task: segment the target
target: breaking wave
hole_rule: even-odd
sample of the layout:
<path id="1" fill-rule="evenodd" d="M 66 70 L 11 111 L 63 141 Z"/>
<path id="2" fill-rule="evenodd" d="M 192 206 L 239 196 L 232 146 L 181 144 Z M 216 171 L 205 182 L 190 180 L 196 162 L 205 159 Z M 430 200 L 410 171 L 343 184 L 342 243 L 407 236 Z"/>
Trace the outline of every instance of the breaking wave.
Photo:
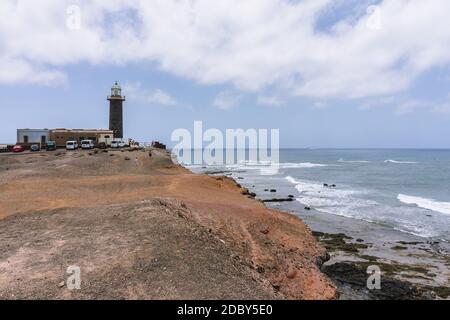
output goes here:
<path id="1" fill-rule="evenodd" d="M 354 190 L 346 188 L 330 188 L 316 182 L 298 180 L 291 176 L 288 176 L 284 178 L 294 185 L 299 193 L 297 201 L 314 209 L 320 212 L 365 221 L 371 223 L 387 225 L 399 231 L 425 238 L 437 236 L 438 234 L 431 225 L 417 218 L 417 209 L 406 207 L 391 207 L 370 199 L 365 196 L 370 191 L 362 190 Z M 445 211 L 445 204 L 450 214 L 450 203 L 446 204 L 440 203 L 438 207 L 435 202 L 433 202 L 433 208 Z M 425 205 L 422 198 L 421 205 Z"/>
<path id="2" fill-rule="evenodd" d="M 308 162 L 302 163 L 278 163 L 264 162 L 246 161 L 242 161 L 238 164 L 232 165 L 227 165 L 228 168 L 247 169 L 261 169 L 261 167 L 273 166 L 282 169 L 305 169 L 312 168 L 325 167 L 330 166 L 326 164 L 312 163 Z"/>
<path id="3" fill-rule="evenodd" d="M 304 163 L 281 163 L 279 164 L 280 168 L 288 169 L 291 168 L 311 168 L 321 167 L 325 167 L 329 166 L 325 164 L 321 164 L 306 162 Z"/>
<path id="4" fill-rule="evenodd" d="M 361 160 L 355 160 L 349 161 L 351 160 L 345 160 L 342 158 L 338 160 L 338 162 L 343 163 L 371 163 L 371 161 Z"/>
<path id="5" fill-rule="evenodd" d="M 417 164 L 417 162 L 409 161 L 404 161 L 390 160 L 386 160 L 383 162 L 387 163 L 402 164 Z"/>
<path id="6" fill-rule="evenodd" d="M 403 195 L 404 194 L 399 194 L 397 199 L 403 203 L 411 205 L 415 205 L 421 208 L 438 212 L 446 214 L 450 214 L 450 202 L 441 202 L 431 199 L 413 196 Z"/>

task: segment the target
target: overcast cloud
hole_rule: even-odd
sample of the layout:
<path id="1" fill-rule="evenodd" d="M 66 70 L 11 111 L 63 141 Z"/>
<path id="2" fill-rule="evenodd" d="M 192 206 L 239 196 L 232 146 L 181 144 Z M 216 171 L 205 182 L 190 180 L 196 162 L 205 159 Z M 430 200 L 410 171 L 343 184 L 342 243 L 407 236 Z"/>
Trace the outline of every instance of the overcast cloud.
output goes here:
<path id="1" fill-rule="evenodd" d="M 363 98 L 390 95 L 407 90 L 418 76 L 432 68 L 447 65 L 450 61 L 450 30 L 448 26 L 449 0 L 381 0 L 378 7 L 342 15 L 327 28 L 318 28 L 321 17 L 339 9 L 341 1 L 319 0 L 290 1 L 284 0 L 249 0 L 243 1 L 177 0 L 84 0 L 76 1 L 46 0 L 1 0 L 0 5 L 0 83 L 36 83 L 46 85 L 60 85 L 69 80 L 63 68 L 85 62 L 95 65 L 116 65 L 145 62 L 169 73 L 207 85 L 216 84 L 228 84 L 241 91 L 256 92 L 272 87 L 300 96 L 319 98 L 333 97 L 346 98 Z M 168 104 L 173 103 L 167 96 L 162 100 L 162 92 L 155 92 L 155 98 Z"/>

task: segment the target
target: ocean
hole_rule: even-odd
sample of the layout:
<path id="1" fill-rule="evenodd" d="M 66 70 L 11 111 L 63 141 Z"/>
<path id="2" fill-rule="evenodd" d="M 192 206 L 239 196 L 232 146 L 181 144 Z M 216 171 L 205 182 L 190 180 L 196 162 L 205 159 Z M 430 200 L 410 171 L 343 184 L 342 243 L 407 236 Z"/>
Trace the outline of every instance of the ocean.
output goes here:
<path id="1" fill-rule="evenodd" d="M 296 201 L 269 204 L 278 209 L 299 215 L 313 230 L 339 232 L 362 237 L 367 236 L 371 239 L 382 238 L 387 241 L 394 241 L 411 238 L 450 244 L 450 150 L 395 150 L 361 149 L 281 149 L 278 174 L 268 176 L 262 175 L 259 166 L 245 162 L 230 166 L 186 166 L 195 172 L 222 171 L 235 179 L 241 184 L 257 194 L 258 198 L 262 199 L 294 197 Z M 304 210 L 308 206 L 313 210 Z M 276 192 L 269 191 L 276 188 Z"/>

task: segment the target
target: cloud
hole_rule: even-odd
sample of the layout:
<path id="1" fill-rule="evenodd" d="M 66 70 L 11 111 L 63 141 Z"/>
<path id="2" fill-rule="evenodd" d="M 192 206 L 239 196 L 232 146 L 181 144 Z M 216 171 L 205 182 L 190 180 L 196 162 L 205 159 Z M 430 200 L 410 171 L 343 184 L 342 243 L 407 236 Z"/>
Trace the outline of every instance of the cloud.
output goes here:
<path id="1" fill-rule="evenodd" d="M 284 105 L 285 102 L 280 98 L 276 96 L 258 96 L 257 100 L 257 104 L 260 105 L 268 106 L 277 107 Z"/>
<path id="2" fill-rule="evenodd" d="M 218 93 L 212 103 L 213 106 L 218 108 L 222 110 L 228 110 L 234 107 L 238 106 L 242 98 L 240 94 L 233 91 L 227 90 Z"/>
<path id="3" fill-rule="evenodd" d="M 250 0 L 244 1 L 222 0 L 152 0 L 80 0 L 76 2 L 79 7 L 80 28 L 68 28 L 68 19 L 73 22 L 76 11 L 66 12 L 72 2 L 57 0 L 2 0 L 0 4 L 0 60 L 11 65 L 21 65 L 19 72 L 15 72 L 15 68 L 1 68 L 0 83 L 40 82 L 57 82 L 64 77 L 64 67 L 84 62 L 96 65 L 122 65 L 128 63 L 147 63 L 174 75 L 192 80 L 205 85 L 226 84 L 243 91 L 263 92 L 267 87 L 276 87 L 295 95 L 318 98 L 361 98 L 387 96 L 406 91 L 419 76 L 430 69 L 450 64 L 450 30 L 447 17 L 450 7 L 449 0 L 382 0 L 376 10 L 363 7 L 355 11 L 338 10 L 344 1 L 318 0 Z M 327 28 L 318 28 L 321 21 L 332 21 Z M 329 18 L 337 11 L 340 16 Z M 156 95 L 164 101 L 163 95 Z"/>
<path id="4" fill-rule="evenodd" d="M 428 107 L 431 105 L 427 102 L 416 100 L 408 100 L 398 104 L 395 108 L 394 113 L 397 115 L 403 115 L 411 113 L 416 110 L 424 107 Z"/>
<path id="5" fill-rule="evenodd" d="M 11 84 L 36 83 L 47 86 L 56 86 L 63 85 L 67 82 L 67 78 L 65 74 L 55 69 L 44 68 L 35 66 L 28 62 L 20 59 L 14 59 L 4 58 L 0 60 L 0 83 Z"/>
<path id="6" fill-rule="evenodd" d="M 123 86 L 123 90 L 127 95 L 128 98 L 142 102 L 150 104 L 154 104 L 166 106 L 174 106 L 179 105 L 176 99 L 166 92 L 160 89 L 150 89 L 150 90 L 142 88 L 142 84 L 139 82 L 132 83 L 128 82 Z"/>
<path id="7" fill-rule="evenodd" d="M 450 102 L 446 102 L 448 103 L 444 103 L 437 105 L 434 109 L 434 111 L 441 114 L 450 115 Z"/>
<path id="8" fill-rule="evenodd" d="M 438 103 L 434 106 L 433 111 L 437 113 L 446 115 L 450 115 L 450 93 L 449 93 L 446 98 L 442 101 Z"/>
<path id="9" fill-rule="evenodd" d="M 177 105 L 177 101 L 168 94 L 162 90 L 160 89 L 156 89 L 150 94 L 149 94 L 148 98 L 149 102 L 152 102 L 163 105 Z"/>
<path id="10" fill-rule="evenodd" d="M 393 109 L 393 113 L 398 116 L 406 115 L 420 109 L 429 108 L 433 105 L 430 102 L 412 98 L 408 97 L 396 96 L 388 96 L 384 97 L 363 101 L 358 110 L 364 111 L 373 110 L 374 108 L 387 107 Z"/>

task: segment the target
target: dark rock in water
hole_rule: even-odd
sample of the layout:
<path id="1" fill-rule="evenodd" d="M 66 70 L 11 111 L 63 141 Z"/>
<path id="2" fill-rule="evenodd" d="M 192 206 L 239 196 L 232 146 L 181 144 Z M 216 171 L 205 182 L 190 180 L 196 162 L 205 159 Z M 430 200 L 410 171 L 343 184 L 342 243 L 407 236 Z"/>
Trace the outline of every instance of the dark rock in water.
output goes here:
<path id="1" fill-rule="evenodd" d="M 420 284 L 416 284 L 406 281 L 398 279 L 395 276 L 403 272 L 413 272 L 421 274 L 426 274 L 430 271 L 422 267 L 404 264 L 390 263 L 384 263 L 374 260 L 367 262 L 340 262 L 330 265 L 322 267 L 322 271 L 337 283 L 338 287 L 344 291 L 349 287 L 359 296 L 363 296 L 369 299 L 380 300 L 433 300 L 437 298 L 447 299 L 450 295 L 450 287 L 446 286 L 432 286 Z M 381 289 L 370 290 L 367 288 L 368 268 L 374 265 L 378 266 L 382 272 L 381 285 Z"/>
<path id="2" fill-rule="evenodd" d="M 334 188 L 338 187 L 334 184 L 330 186 L 333 188 Z"/>
<path id="3" fill-rule="evenodd" d="M 359 252 L 360 249 L 365 249 L 369 248 L 369 244 L 357 243 L 347 242 L 354 239 L 342 233 L 338 234 L 331 234 L 316 232 L 312 233 L 319 241 L 319 242 L 323 244 L 327 250 L 332 251 L 341 251 L 354 254 Z"/>
<path id="4" fill-rule="evenodd" d="M 391 248 L 393 250 L 399 251 L 403 251 L 408 249 L 408 247 L 404 246 L 403 246 L 398 245 Z"/>
<path id="5" fill-rule="evenodd" d="M 246 188 L 242 188 L 241 193 L 242 194 L 250 197 L 251 198 L 255 198 L 257 196 L 256 193 L 251 192 Z"/>
<path id="6" fill-rule="evenodd" d="M 236 179 L 243 180 L 245 179 L 243 177 L 239 177 Z"/>
<path id="7" fill-rule="evenodd" d="M 424 244 L 424 242 L 412 242 L 398 241 L 397 243 L 401 244 L 402 245 L 415 245 Z"/>
<path id="8" fill-rule="evenodd" d="M 329 185 L 325 183 L 323 186 L 325 187 L 329 187 Z"/>
<path id="9" fill-rule="evenodd" d="M 361 243 L 365 241 L 362 239 L 356 239 L 356 242 Z"/>
<path id="10" fill-rule="evenodd" d="M 288 195 L 288 198 L 295 198 L 294 195 Z"/>
<path id="11" fill-rule="evenodd" d="M 312 210 L 311 209 L 311 207 L 306 206 L 304 209 L 308 211 Z"/>
<path id="12" fill-rule="evenodd" d="M 270 191 L 271 193 L 275 193 L 278 191 L 275 189 L 271 189 Z"/>
<path id="13" fill-rule="evenodd" d="M 283 202 L 291 202 L 295 200 L 292 198 L 281 198 L 279 199 L 276 198 L 272 199 L 267 199 L 262 201 L 268 203 Z"/>
<path id="14" fill-rule="evenodd" d="M 268 192 L 270 190 L 268 189 L 264 189 L 265 192 Z"/>
<path id="15" fill-rule="evenodd" d="M 229 173 L 229 171 L 207 171 L 205 172 L 204 173 L 204 174 L 209 175 L 215 175 Z M 206 170 L 206 167 L 205 168 Z"/>
<path id="16" fill-rule="evenodd" d="M 325 236 L 325 233 L 317 231 L 312 231 L 313 236 L 317 238 Z"/>
<path id="17" fill-rule="evenodd" d="M 425 291 L 407 282 L 396 279 L 390 276 L 383 275 L 382 277 L 380 290 L 369 290 L 367 287 L 367 280 L 368 278 L 367 269 L 371 263 L 360 263 L 342 262 L 331 265 L 322 267 L 322 271 L 332 279 L 341 285 L 349 285 L 352 289 L 361 294 L 367 296 L 371 299 L 380 300 L 418 300 L 429 299 Z"/>

